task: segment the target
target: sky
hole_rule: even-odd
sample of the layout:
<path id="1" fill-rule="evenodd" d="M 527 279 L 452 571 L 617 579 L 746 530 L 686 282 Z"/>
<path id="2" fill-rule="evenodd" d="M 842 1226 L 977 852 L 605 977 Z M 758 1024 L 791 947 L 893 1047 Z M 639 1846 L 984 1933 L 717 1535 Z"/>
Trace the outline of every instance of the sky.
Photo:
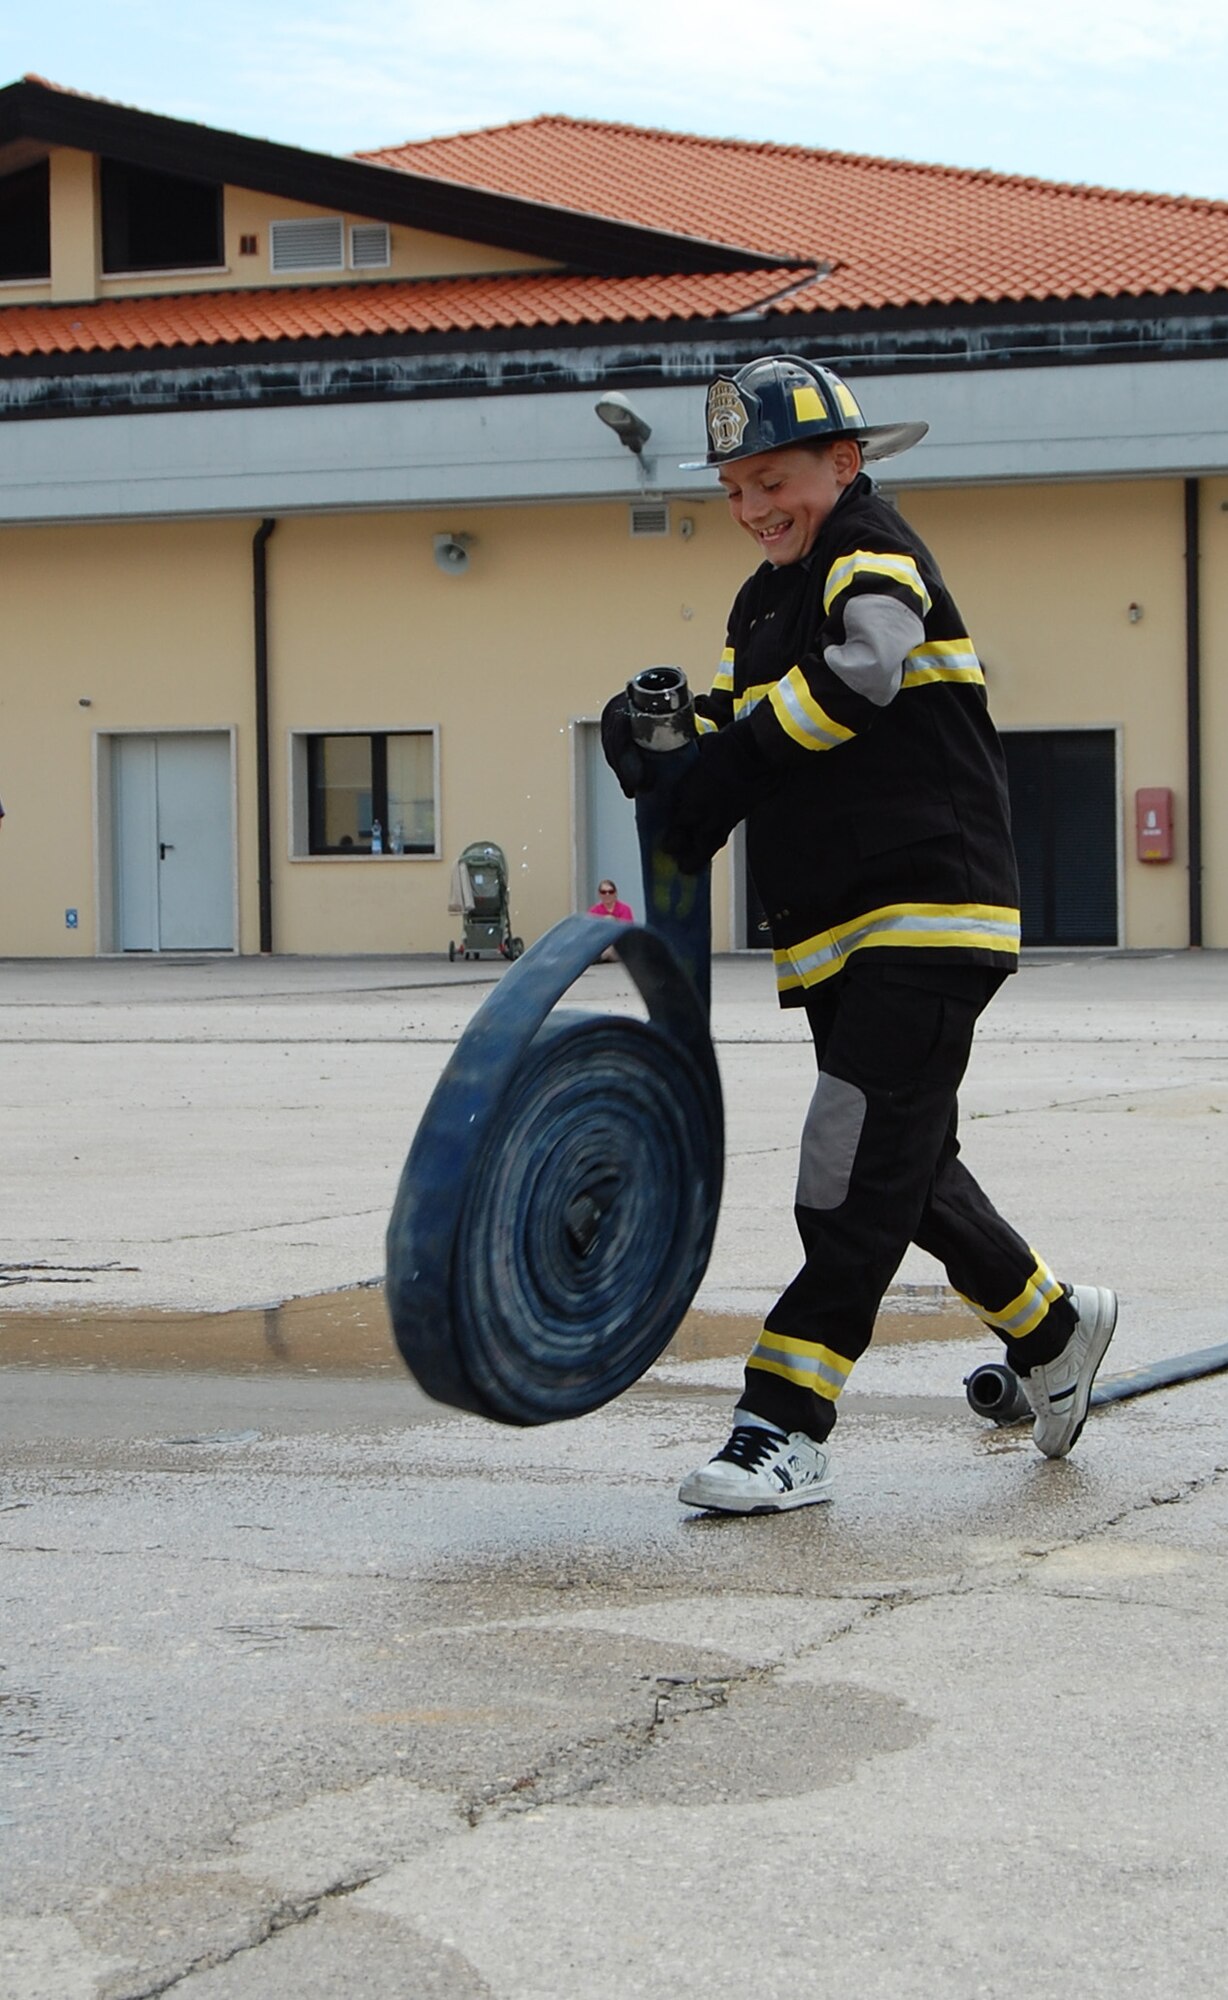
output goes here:
<path id="1" fill-rule="evenodd" d="M 856 8 L 830 0 L 776 0 L 764 7 L 719 0 L 526 0 L 270 0 L 45 0 L 28 11 L 11 0 L 0 16 L 0 82 L 29 73 L 141 108 L 326 152 L 340 153 L 550 113 L 1167 193 L 1228 200 L 1228 7 L 1223 0 L 886 0 Z"/>

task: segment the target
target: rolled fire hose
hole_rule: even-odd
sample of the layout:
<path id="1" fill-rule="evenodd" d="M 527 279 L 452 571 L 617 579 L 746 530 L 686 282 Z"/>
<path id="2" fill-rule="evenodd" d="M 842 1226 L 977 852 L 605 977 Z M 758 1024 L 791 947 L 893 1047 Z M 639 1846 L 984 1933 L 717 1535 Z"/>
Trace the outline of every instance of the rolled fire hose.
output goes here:
<path id="1" fill-rule="evenodd" d="M 623 1392 L 658 1358 L 680 1323 L 704 1275 L 715 1233 L 723 1174 L 723 1104 L 707 1016 L 710 911 L 708 878 L 683 878 L 658 848 L 673 785 L 696 749 L 685 679 L 674 669 L 648 669 L 682 684 L 651 684 L 646 710 L 637 711 L 637 678 L 628 687 L 637 739 L 652 756 L 656 783 L 637 811 L 648 927 L 577 915 L 559 922 L 506 971 L 463 1034 L 430 1099 L 405 1162 L 387 1233 L 386 1297 L 398 1350 L 421 1387 L 438 1401 L 509 1425 L 534 1425 L 583 1415 Z M 648 1020 L 554 1008 L 573 982 L 610 947 L 626 967 L 647 1007 Z"/>
<path id="2" fill-rule="evenodd" d="M 1093 1386 L 1089 1407 L 1095 1408 L 1228 1370 L 1228 1343 L 1163 1360 L 1106 1377 Z M 980 1365 L 965 1378 L 966 1399 L 973 1411 L 1003 1427 L 1032 1416 L 1019 1376 L 1005 1362 Z"/>

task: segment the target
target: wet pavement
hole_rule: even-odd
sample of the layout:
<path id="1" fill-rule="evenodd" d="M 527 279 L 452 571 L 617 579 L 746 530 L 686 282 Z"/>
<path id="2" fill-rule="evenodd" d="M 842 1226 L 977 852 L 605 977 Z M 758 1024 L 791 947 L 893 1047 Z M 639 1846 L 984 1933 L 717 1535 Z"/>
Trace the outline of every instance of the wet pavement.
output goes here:
<path id="1" fill-rule="evenodd" d="M 763 967 L 719 966 L 715 1026 L 729 1096 L 732 1203 L 698 1307 L 641 1385 L 584 1421 L 519 1432 L 439 1409 L 417 1393 L 390 1349 L 377 1275 L 378 1233 L 341 1224 L 339 1199 L 355 1177 L 376 1218 L 396 1120 L 373 1091 L 393 1005 L 431 1032 L 397 1059 L 426 1080 L 480 992 L 358 967 L 186 969 L 30 968 L 0 1004 L 0 1088 L 8 1153 L 0 1289 L 0 1996 L 7 2000 L 109 2000 L 148 1995 L 630 2000 L 630 1995 L 899 1996 L 1220 1994 L 1225 1983 L 1223 1683 L 1228 1647 L 1228 1375 L 1095 1412 L 1075 1455 L 1058 1466 L 967 1410 L 962 1377 L 994 1350 L 921 1260 L 909 1260 L 841 1409 L 835 1502 L 770 1520 L 716 1520 L 679 1509 L 672 1489 L 721 1435 L 764 1289 L 793 1254 L 778 1208 L 808 1084 L 806 1050 L 758 992 Z M 1121 1286 L 1124 1316 L 1111 1367 L 1223 1340 L 1221 1219 L 1228 1172 L 1228 966 L 1206 958 L 1038 963 L 990 1020 L 966 1098 L 967 1152 L 1057 1262 L 1068 1245 L 1092 1245 L 1072 1276 Z M 135 1032 L 156 1007 L 163 1035 L 194 1037 L 174 1146 L 145 1144 L 171 1096 L 158 1051 Z M 35 1043 L 96 1053 L 99 1092 L 77 1129 Z M 319 1297 L 293 1296 L 278 1276 L 312 1212 Z M 230 1114 L 225 1187 L 203 1174 L 191 1228 L 191 1161 L 223 1161 L 215 1095 Z M 309 1091 L 320 1047 L 349 1052 L 329 1091 Z M 66 1193 L 64 1155 L 74 1143 L 87 1174 Z M 295 1154 L 310 1097 L 312 1159 Z M 600 1004 L 625 1004 L 612 970 Z"/>

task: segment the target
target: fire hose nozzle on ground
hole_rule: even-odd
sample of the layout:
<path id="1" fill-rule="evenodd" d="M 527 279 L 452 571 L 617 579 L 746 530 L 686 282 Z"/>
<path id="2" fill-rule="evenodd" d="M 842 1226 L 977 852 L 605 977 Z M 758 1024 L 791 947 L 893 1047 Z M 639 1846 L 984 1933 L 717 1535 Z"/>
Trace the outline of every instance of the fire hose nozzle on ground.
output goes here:
<path id="1" fill-rule="evenodd" d="M 964 1379 L 967 1402 L 976 1414 L 1004 1426 L 1021 1420 L 1032 1413 L 1019 1378 L 1008 1364 L 981 1364 Z"/>
<path id="2" fill-rule="evenodd" d="M 1090 1394 L 1089 1408 L 1095 1408 L 1186 1383 L 1207 1376 L 1228 1371 L 1228 1342 L 1150 1363 L 1099 1380 Z M 1006 1427 L 1033 1414 L 1019 1378 L 1006 1363 L 979 1364 L 964 1380 L 966 1398 L 974 1413 Z"/>

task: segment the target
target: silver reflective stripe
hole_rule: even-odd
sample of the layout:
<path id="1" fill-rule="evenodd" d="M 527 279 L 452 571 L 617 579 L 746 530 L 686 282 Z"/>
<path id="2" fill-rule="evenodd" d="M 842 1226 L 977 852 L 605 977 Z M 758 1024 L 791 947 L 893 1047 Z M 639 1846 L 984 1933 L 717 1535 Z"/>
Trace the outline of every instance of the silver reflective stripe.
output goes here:
<path id="1" fill-rule="evenodd" d="M 775 1372 L 785 1371 L 789 1379 L 815 1386 L 818 1393 L 837 1397 L 846 1386 L 848 1370 L 841 1372 L 821 1360 L 818 1352 L 799 1352 L 792 1348 L 782 1349 L 766 1344 L 771 1336 L 765 1336 L 750 1354 L 747 1365 L 766 1364 Z"/>
<path id="2" fill-rule="evenodd" d="M 867 1108 L 865 1095 L 857 1086 L 826 1072 L 820 1072 L 803 1128 L 796 1195 L 797 1205 L 816 1210 L 836 1209 L 846 1197 Z"/>
<path id="3" fill-rule="evenodd" d="M 969 1297 L 964 1300 L 981 1319 L 997 1328 L 1003 1335 L 1018 1340 L 1023 1339 L 1043 1321 L 1052 1305 L 1063 1296 L 1064 1287 L 1045 1264 L 1038 1259 L 1035 1269 L 1021 1293 L 999 1311 L 991 1311 Z"/>
<path id="4" fill-rule="evenodd" d="M 874 917 L 837 937 L 830 936 L 807 952 L 788 947 L 783 956 L 803 980 L 822 971 L 871 939 L 895 935 L 913 935 L 935 944 L 967 946 L 978 943 L 993 948 L 1000 942 L 1004 949 L 1017 949 L 1019 938 L 1018 918 L 996 919 L 965 911 L 954 910 L 929 914 L 907 911 Z"/>
<path id="5" fill-rule="evenodd" d="M 785 726 L 799 740 L 807 741 L 820 749 L 828 749 L 847 741 L 853 732 L 847 728 L 826 727 L 810 714 L 802 704 L 790 675 L 780 681 L 772 694 L 773 706 L 786 710 L 789 719 Z"/>
<path id="6" fill-rule="evenodd" d="M 1002 1333 L 1009 1336 L 1022 1337 L 1033 1330 L 1038 1320 L 1047 1314 L 1048 1304 L 1041 1293 L 1033 1290 L 1024 1306 L 1011 1316 L 997 1314 L 989 1316 L 992 1324 Z"/>
<path id="7" fill-rule="evenodd" d="M 837 597 L 857 579 L 869 575 L 885 577 L 914 593 L 920 602 L 923 614 L 928 614 L 932 606 L 932 600 L 911 555 L 859 550 L 851 553 L 833 565 L 827 577 L 824 595 L 824 611 L 829 613 Z"/>
<path id="8" fill-rule="evenodd" d="M 937 641 L 914 647 L 905 665 L 903 683 L 906 688 L 936 681 L 945 681 L 984 685 L 984 676 L 980 661 L 969 641 L 954 642 Z"/>

